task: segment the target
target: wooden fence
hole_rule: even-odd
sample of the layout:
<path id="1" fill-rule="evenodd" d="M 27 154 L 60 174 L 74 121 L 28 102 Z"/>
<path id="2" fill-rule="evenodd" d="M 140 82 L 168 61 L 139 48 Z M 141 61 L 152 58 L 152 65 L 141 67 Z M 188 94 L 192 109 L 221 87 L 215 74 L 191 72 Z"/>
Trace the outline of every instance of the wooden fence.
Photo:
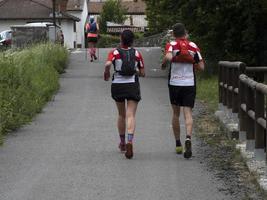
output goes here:
<path id="1" fill-rule="evenodd" d="M 237 62 L 219 61 L 219 103 L 231 110 L 232 113 L 237 113 L 239 121 L 239 131 L 246 132 L 246 140 L 255 140 L 255 149 L 266 149 L 266 119 L 267 107 L 266 103 L 267 91 L 267 85 L 264 84 L 264 78 L 267 73 L 267 67 L 250 67 L 241 62 Z"/>

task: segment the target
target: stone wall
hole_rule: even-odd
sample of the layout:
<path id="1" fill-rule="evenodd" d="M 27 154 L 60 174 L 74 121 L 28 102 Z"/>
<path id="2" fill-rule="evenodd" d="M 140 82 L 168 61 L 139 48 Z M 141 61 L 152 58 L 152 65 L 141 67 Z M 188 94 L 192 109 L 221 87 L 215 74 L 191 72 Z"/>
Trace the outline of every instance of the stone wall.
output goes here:
<path id="1" fill-rule="evenodd" d="M 162 33 L 154 35 L 147 37 L 141 38 L 143 39 L 138 39 L 134 41 L 134 46 L 139 47 L 160 47 L 162 46 L 162 42 L 163 42 L 166 35 L 166 32 L 162 32 Z"/>
<path id="2" fill-rule="evenodd" d="M 134 46 L 137 47 L 163 47 L 167 40 L 168 40 L 169 36 L 167 33 L 168 32 L 162 32 L 162 33 L 139 39 L 136 39 L 134 42 Z M 115 44 L 109 45 L 109 47 L 118 47 L 119 44 L 117 43 Z"/>

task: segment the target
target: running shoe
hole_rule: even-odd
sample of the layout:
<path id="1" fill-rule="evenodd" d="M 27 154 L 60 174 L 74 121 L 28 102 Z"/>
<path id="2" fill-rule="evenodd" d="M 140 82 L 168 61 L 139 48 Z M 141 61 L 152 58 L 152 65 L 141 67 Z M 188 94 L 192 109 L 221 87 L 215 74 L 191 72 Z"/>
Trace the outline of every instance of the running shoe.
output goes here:
<path id="1" fill-rule="evenodd" d="M 182 154 L 183 152 L 183 147 L 181 146 L 176 146 L 176 153 L 178 154 Z"/>
<path id="2" fill-rule="evenodd" d="M 125 152 L 126 150 L 126 144 L 124 143 L 120 143 L 119 146 L 118 146 L 121 152 Z"/>
<path id="3" fill-rule="evenodd" d="M 127 143 L 126 145 L 126 149 L 125 156 L 127 159 L 131 159 L 133 156 L 133 145 L 131 143 Z"/>
<path id="4" fill-rule="evenodd" d="M 185 142 L 185 147 L 184 158 L 188 158 L 187 159 L 191 157 L 192 155 L 192 146 L 191 141 L 188 137 Z"/>

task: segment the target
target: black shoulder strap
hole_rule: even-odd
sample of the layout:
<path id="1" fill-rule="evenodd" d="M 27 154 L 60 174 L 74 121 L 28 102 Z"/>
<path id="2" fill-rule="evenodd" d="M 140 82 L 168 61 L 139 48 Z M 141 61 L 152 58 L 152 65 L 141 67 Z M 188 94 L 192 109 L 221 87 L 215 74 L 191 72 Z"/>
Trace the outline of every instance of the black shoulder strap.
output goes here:
<path id="1" fill-rule="evenodd" d="M 116 60 L 115 58 L 112 62 L 114 67 L 114 71 L 117 72 L 115 64 L 115 60 Z M 119 47 L 115 49 L 119 52 L 120 56 L 122 52 L 121 53 L 121 48 Z"/>
<path id="2" fill-rule="evenodd" d="M 135 58 L 135 51 L 137 51 L 133 48 L 131 48 L 127 50 L 128 51 L 129 51 L 131 57 L 132 54 L 133 58 Z M 118 48 L 116 49 L 122 57 L 123 54 L 124 56 L 124 53 L 126 50 L 123 50 L 122 48 Z"/>

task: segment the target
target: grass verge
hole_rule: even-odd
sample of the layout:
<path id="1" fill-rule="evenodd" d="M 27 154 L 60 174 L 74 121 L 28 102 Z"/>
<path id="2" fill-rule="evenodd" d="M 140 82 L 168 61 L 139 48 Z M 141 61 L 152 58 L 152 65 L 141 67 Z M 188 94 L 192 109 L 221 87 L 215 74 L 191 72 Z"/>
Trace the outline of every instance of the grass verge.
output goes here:
<path id="1" fill-rule="evenodd" d="M 267 194 L 259 185 L 257 181 L 257 175 L 249 170 L 246 164 L 246 160 L 242 156 L 239 150 L 236 149 L 236 141 L 229 139 L 222 124 L 214 117 L 214 112 L 217 108 L 218 96 L 218 83 L 216 77 L 202 78 L 204 77 L 198 79 L 197 94 L 198 99 L 202 108 L 195 118 L 194 127 L 197 133 L 197 137 L 201 139 L 203 155 L 209 168 L 214 171 L 217 178 L 224 181 L 226 188 L 221 189 L 237 199 L 247 200 L 250 199 L 260 200 L 267 199 Z"/>
<path id="2" fill-rule="evenodd" d="M 202 103 L 206 104 L 210 112 L 214 112 L 217 108 L 218 102 L 218 81 L 217 76 L 205 76 L 201 74 L 199 75 L 197 79 L 197 99 L 201 101 Z"/>
<path id="3" fill-rule="evenodd" d="M 68 53 L 66 49 L 58 45 L 52 44 L 43 44 L 39 45 L 19 51 L 11 52 L 4 52 L 0 54 L 0 111 L 1 109 L 0 118 L 0 140 L 3 144 L 3 135 L 10 131 L 14 130 L 31 121 L 35 114 L 41 112 L 42 108 L 45 104 L 59 88 L 59 73 L 63 73 L 65 68 L 68 57 Z"/>

